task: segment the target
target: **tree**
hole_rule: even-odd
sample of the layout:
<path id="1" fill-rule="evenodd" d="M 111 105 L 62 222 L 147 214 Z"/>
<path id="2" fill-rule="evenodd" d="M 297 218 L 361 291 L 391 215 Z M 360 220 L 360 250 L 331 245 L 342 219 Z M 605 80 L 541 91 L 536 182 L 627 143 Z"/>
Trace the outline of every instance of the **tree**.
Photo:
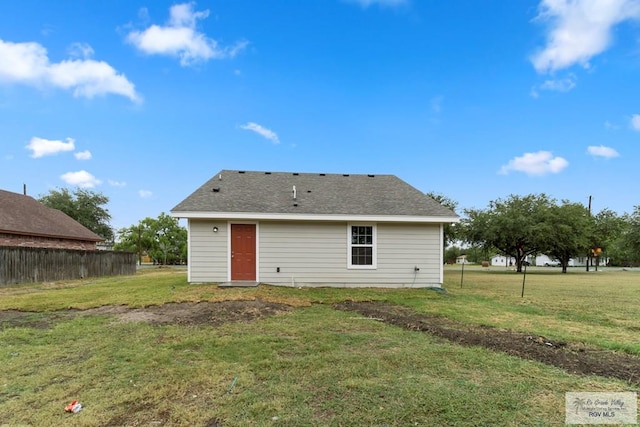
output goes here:
<path id="1" fill-rule="evenodd" d="M 491 253 L 484 247 L 475 245 L 472 245 L 460 251 L 467 256 L 467 262 L 472 263 L 479 264 L 483 261 L 488 260 L 492 257 Z"/>
<path id="2" fill-rule="evenodd" d="M 500 199 L 490 202 L 488 208 L 484 210 L 474 209 L 465 210 L 466 217 L 462 222 L 465 238 L 470 244 L 478 244 L 487 249 L 494 248 L 504 255 L 512 257 L 516 260 L 516 267 L 518 272 L 522 272 L 522 265 L 526 256 L 539 253 L 545 246 L 545 241 L 541 233 L 543 221 L 543 215 L 553 203 L 545 194 L 523 196 L 512 195 L 505 200 Z"/>
<path id="3" fill-rule="evenodd" d="M 591 248 L 601 248 L 603 257 L 608 259 L 614 263 L 619 263 L 623 262 L 622 257 L 623 251 L 621 247 L 621 238 L 627 228 L 628 223 L 624 216 L 619 216 L 614 212 L 608 209 L 604 209 L 593 217 L 594 221 L 594 225 L 593 238 L 591 244 Z"/>
<path id="4" fill-rule="evenodd" d="M 444 226 L 444 237 L 443 241 L 445 249 L 447 247 L 454 241 L 459 237 L 457 224 L 453 223 L 445 223 Z M 425 194 L 432 198 L 443 206 L 450 209 L 453 213 L 457 209 L 458 203 L 450 198 L 440 193 L 429 192 Z"/>
<path id="5" fill-rule="evenodd" d="M 445 250 L 444 255 L 444 262 L 447 264 L 455 264 L 457 259 L 461 254 L 462 252 L 460 248 L 456 246 L 450 246 Z"/>
<path id="6" fill-rule="evenodd" d="M 114 232 L 110 225 L 111 215 L 105 206 L 109 203 L 109 198 L 100 193 L 84 189 L 77 188 L 73 193 L 66 188 L 58 190 L 54 189 L 49 191 L 47 195 L 41 196 L 38 200 L 43 204 L 51 208 L 57 209 L 63 212 L 78 222 L 104 239 L 108 242 L 113 242 L 114 238 Z"/>
<path id="7" fill-rule="evenodd" d="M 621 240 L 622 245 L 628 258 L 627 261 L 628 264 L 637 264 L 640 260 L 640 206 L 635 206 L 632 214 L 626 216 L 627 228 L 622 237 Z"/>
<path id="8" fill-rule="evenodd" d="M 585 253 L 589 250 L 591 240 L 593 225 L 592 219 L 587 208 L 583 204 L 563 201 L 561 205 L 553 204 L 541 212 L 541 218 L 542 222 L 538 228 L 541 237 L 544 241 L 540 249 L 545 253 L 560 262 L 563 274 L 567 272 L 567 267 L 570 259 Z"/>
<path id="9" fill-rule="evenodd" d="M 163 264 L 172 264 L 184 262 L 187 257 L 187 230 L 180 226 L 177 219 L 163 213 L 161 213 L 158 218 L 152 218 L 148 217 L 142 220 L 136 225 L 120 229 L 118 232 L 118 241 L 114 247 L 115 250 L 122 250 L 148 254 L 155 262 Z"/>

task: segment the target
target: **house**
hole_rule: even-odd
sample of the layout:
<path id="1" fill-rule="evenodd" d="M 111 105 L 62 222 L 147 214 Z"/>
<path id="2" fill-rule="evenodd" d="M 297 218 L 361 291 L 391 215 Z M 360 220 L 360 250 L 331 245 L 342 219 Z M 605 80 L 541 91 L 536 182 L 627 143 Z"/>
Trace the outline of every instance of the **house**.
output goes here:
<path id="1" fill-rule="evenodd" d="M 31 197 L 16 193 L 0 190 L 0 246 L 49 248 L 87 250 L 95 250 L 98 242 L 105 240 L 61 211 L 47 207 Z"/>
<path id="2" fill-rule="evenodd" d="M 490 264 L 493 266 L 514 266 L 516 265 L 515 258 L 513 257 L 502 255 L 494 255 L 490 260 Z"/>
<path id="3" fill-rule="evenodd" d="M 259 172 L 222 170 L 170 211 L 174 217 L 188 219 L 188 281 L 194 283 L 255 282 L 286 286 L 385 287 L 417 287 L 440 286 L 443 281 L 443 224 L 458 221 L 457 214 L 393 175 L 364 175 L 307 173 Z"/>
<path id="4" fill-rule="evenodd" d="M 469 262 L 467 258 L 467 255 L 461 255 L 457 257 L 456 258 L 456 264 L 468 264 Z"/>
<path id="5" fill-rule="evenodd" d="M 530 265 L 538 266 L 553 267 L 560 266 L 560 262 L 556 259 L 552 258 L 545 254 L 539 254 L 535 256 L 527 255 L 524 260 Z M 507 257 L 503 255 L 497 255 L 491 258 L 491 266 L 515 266 L 516 262 L 514 257 Z M 587 257 L 578 257 L 576 258 L 570 258 L 568 262 L 568 267 L 585 267 L 587 264 Z M 609 258 L 604 257 L 599 260 L 599 265 L 607 265 Z M 593 256 L 590 260 L 590 265 L 595 266 L 597 261 Z"/>

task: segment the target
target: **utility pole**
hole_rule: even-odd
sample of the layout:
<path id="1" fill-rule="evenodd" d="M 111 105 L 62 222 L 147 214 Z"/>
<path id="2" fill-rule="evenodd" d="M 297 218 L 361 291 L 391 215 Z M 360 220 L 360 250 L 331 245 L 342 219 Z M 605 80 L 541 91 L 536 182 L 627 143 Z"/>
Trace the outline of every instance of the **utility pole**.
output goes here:
<path id="1" fill-rule="evenodd" d="M 587 258 L 586 267 L 586 272 L 589 272 L 589 268 L 591 252 L 591 248 L 588 248 Z M 593 196 L 589 195 L 588 204 L 588 209 L 589 215 L 591 218 L 591 207 L 592 197 Z"/>
<path id="2" fill-rule="evenodd" d="M 142 226 L 143 225 L 139 224 L 138 229 L 138 265 L 141 266 L 142 264 L 141 245 L 141 232 Z"/>

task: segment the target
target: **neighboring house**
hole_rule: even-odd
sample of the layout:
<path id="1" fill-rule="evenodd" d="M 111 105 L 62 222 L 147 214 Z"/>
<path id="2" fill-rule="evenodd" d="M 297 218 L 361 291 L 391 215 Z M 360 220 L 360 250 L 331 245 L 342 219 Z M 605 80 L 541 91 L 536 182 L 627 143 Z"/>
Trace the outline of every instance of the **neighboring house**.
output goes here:
<path id="1" fill-rule="evenodd" d="M 602 256 L 598 257 L 592 256 L 588 258 L 586 257 L 581 257 L 573 258 L 569 260 L 568 266 L 575 267 L 586 267 L 588 262 L 591 267 L 595 267 L 596 265 L 601 266 L 606 266 L 610 263 L 610 258 Z"/>
<path id="2" fill-rule="evenodd" d="M 490 260 L 490 264 L 493 266 L 502 266 L 507 267 L 516 266 L 516 261 L 515 257 L 508 256 L 502 255 L 494 255 Z M 527 264 L 532 265 L 533 263 L 533 259 L 531 255 L 527 255 L 524 260 Z"/>
<path id="3" fill-rule="evenodd" d="M 553 267 L 560 266 L 560 262 L 556 259 L 550 257 L 544 254 L 541 254 L 534 257 L 531 255 L 526 256 L 524 260 L 530 264 L 528 265 L 543 266 L 551 266 Z M 506 257 L 503 255 L 497 255 L 491 258 L 491 266 L 516 266 L 515 258 L 511 257 Z M 578 267 L 580 266 L 585 267 L 587 263 L 587 257 L 569 258 L 568 267 Z M 603 256 L 600 260 L 599 265 L 606 265 L 609 261 L 609 259 Z M 590 261 L 592 266 L 596 266 L 596 259 L 592 257 Z"/>
<path id="4" fill-rule="evenodd" d="M 98 242 L 103 242 L 102 238 L 61 211 L 47 207 L 30 196 L 0 190 L 0 246 L 29 247 L 86 250 L 95 250 Z"/>
<path id="5" fill-rule="evenodd" d="M 457 214 L 393 175 L 357 175 L 236 171 L 222 170 L 171 210 L 173 217 L 188 219 L 188 281 L 192 283 L 257 282 L 288 286 L 391 287 L 416 287 L 439 286 L 443 283 L 443 224 L 458 221 Z"/>
<path id="6" fill-rule="evenodd" d="M 467 258 L 467 255 L 461 255 L 457 257 L 456 258 L 456 264 L 468 264 L 469 262 Z"/>
<path id="7" fill-rule="evenodd" d="M 509 257 L 502 255 L 496 255 L 490 259 L 490 262 L 492 266 L 513 266 L 517 263 L 515 263 L 515 258 L 513 257 Z"/>

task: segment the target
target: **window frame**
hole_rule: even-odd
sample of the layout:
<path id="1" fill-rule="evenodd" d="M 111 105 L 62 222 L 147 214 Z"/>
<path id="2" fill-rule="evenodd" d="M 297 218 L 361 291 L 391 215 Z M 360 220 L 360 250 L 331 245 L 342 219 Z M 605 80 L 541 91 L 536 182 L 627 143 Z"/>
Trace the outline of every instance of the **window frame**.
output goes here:
<path id="1" fill-rule="evenodd" d="M 374 223 L 348 223 L 347 226 L 347 269 L 368 270 L 373 270 L 377 269 L 377 225 Z M 372 247 L 372 265 L 365 265 L 353 264 L 352 247 Z M 352 244 L 352 227 L 371 227 L 372 231 L 372 244 Z"/>

